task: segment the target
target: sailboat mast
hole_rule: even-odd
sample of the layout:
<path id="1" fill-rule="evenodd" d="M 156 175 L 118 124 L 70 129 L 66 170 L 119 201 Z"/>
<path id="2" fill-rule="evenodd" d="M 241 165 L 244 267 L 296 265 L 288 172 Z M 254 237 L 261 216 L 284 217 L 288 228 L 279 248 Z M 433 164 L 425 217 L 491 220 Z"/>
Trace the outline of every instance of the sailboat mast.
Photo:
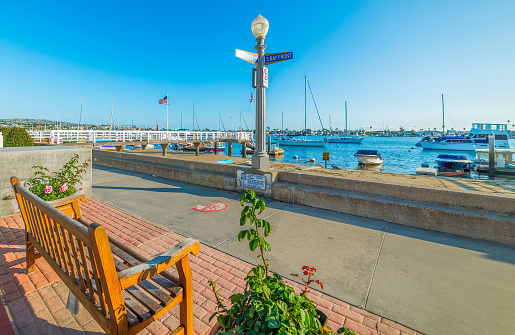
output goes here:
<path id="1" fill-rule="evenodd" d="M 348 133 L 347 126 L 347 101 L 345 101 L 345 134 L 347 137 L 347 131 Z"/>
<path id="2" fill-rule="evenodd" d="M 307 130 L 307 76 L 305 76 L 305 123 L 304 132 L 306 136 Z"/>
<path id="3" fill-rule="evenodd" d="M 196 130 L 195 129 L 195 117 L 194 106 L 194 102 L 193 104 L 193 126 L 192 131 Z"/>
<path id="4" fill-rule="evenodd" d="M 444 106 L 444 97 L 442 93 L 442 116 L 443 122 L 442 127 L 443 131 L 442 136 L 445 136 L 445 123 Z"/>

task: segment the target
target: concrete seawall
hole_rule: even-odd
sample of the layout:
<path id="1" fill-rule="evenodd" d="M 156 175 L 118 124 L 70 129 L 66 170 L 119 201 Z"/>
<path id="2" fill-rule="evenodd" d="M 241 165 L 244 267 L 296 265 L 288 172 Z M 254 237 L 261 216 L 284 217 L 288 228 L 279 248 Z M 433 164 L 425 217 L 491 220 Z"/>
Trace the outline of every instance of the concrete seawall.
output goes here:
<path id="1" fill-rule="evenodd" d="M 503 195 L 483 194 L 476 192 L 460 192 L 419 187 L 403 186 L 385 183 L 365 181 L 304 173 L 279 171 L 274 173 L 271 192 L 268 196 L 277 200 L 340 212 L 370 218 L 463 236 L 497 242 L 515 246 L 515 198 Z M 93 163 L 102 166 L 155 175 L 161 177 L 211 187 L 234 191 L 238 190 L 237 171 L 242 170 L 248 173 L 253 173 L 249 167 L 159 157 L 141 154 L 116 152 L 101 150 L 93 150 Z"/>

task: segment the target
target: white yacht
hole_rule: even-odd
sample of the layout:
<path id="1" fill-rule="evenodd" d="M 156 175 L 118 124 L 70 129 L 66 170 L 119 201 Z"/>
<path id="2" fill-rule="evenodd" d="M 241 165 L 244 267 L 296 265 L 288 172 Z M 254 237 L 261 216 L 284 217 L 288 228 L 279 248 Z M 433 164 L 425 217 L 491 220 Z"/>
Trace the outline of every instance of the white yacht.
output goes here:
<path id="1" fill-rule="evenodd" d="M 426 137 L 419 142 L 424 149 L 435 150 L 475 151 L 477 149 L 488 149 L 488 137 L 492 132 L 495 136 L 495 149 L 509 149 L 507 124 L 475 123 L 473 123 L 470 131 L 467 136 L 452 136 L 430 137 Z"/>

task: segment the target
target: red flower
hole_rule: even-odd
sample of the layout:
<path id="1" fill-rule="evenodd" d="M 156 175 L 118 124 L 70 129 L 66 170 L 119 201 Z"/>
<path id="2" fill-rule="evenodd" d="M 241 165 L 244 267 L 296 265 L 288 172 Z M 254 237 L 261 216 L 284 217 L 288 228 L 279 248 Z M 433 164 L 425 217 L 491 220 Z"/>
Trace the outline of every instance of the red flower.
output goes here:
<path id="1" fill-rule="evenodd" d="M 307 266 L 303 266 L 302 269 L 303 270 L 309 269 L 309 267 Z"/>

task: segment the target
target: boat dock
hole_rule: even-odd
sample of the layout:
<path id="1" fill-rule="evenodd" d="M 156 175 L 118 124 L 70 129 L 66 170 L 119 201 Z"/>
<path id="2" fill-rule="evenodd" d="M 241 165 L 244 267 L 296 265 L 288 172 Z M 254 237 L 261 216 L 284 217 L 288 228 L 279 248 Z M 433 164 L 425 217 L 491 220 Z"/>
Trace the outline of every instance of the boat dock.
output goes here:
<path id="1" fill-rule="evenodd" d="M 163 156 L 167 156 L 167 150 L 171 144 L 184 144 L 188 143 L 194 145 L 197 157 L 200 153 L 200 147 L 204 144 L 213 144 L 215 155 L 218 150 L 219 143 L 228 143 L 229 156 L 232 156 L 232 144 L 237 143 L 242 144 L 243 148 L 242 153 L 242 157 L 244 157 L 247 144 L 253 141 L 251 132 L 225 132 L 217 131 L 213 132 L 195 131 L 115 131 L 81 130 L 52 130 L 50 131 L 29 131 L 29 134 L 34 141 L 39 143 L 62 144 L 73 144 L 90 145 L 94 148 L 105 146 L 113 146 L 118 151 L 123 151 L 127 145 L 136 146 L 141 146 L 143 149 L 150 144 L 159 144 L 163 151 Z"/>

